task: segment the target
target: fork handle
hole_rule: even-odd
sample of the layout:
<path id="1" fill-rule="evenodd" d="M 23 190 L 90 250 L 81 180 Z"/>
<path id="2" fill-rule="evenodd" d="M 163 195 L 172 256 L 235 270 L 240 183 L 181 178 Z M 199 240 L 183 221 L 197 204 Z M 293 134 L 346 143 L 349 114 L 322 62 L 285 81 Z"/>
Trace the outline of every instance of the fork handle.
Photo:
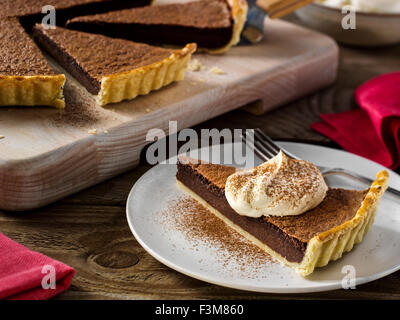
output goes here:
<path id="1" fill-rule="evenodd" d="M 273 19 L 282 17 L 302 7 L 307 5 L 314 0 L 257 0 L 257 6 L 267 12 L 269 17 Z"/>
<path id="2" fill-rule="evenodd" d="M 374 180 L 368 178 L 360 175 L 356 173 L 348 171 L 349 170 L 339 168 L 335 168 L 333 169 L 327 169 L 326 171 L 322 170 L 322 172 L 323 176 L 336 175 L 340 175 L 357 180 L 367 185 L 371 185 L 374 181 Z M 386 191 L 400 197 L 400 191 L 395 189 L 391 187 L 388 187 Z"/>
<path id="3" fill-rule="evenodd" d="M 350 172 L 344 169 L 340 168 L 335 168 L 331 169 L 331 168 L 325 171 L 323 169 L 322 172 L 323 176 L 338 175 L 346 176 L 346 177 L 354 179 L 352 180 L 357 180 L 363 183 L 368 184 L 372 184 L 374 180 L 368 178 L 352 172 Z"/>

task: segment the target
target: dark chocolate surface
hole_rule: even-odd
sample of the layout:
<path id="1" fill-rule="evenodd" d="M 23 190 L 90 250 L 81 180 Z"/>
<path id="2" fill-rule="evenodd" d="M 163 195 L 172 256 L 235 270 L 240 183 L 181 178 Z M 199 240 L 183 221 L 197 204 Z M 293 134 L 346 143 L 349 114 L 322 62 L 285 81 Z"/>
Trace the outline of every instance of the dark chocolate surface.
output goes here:
<path id="1" fill-rule="evenodd" d="M 38 48 L 25 31 L 16 18 L 6 18 L 0 20 L 0 75 L 11 76 L 23 76 L 46 75 L 54 75 L 54 72 Z"/>
<path id="2" fill-rule="evenodd" d="M 56 8 L 57 17 L 56 15 L 57 25 L 63 26 L 67 20 L 77 16 L 107 12 L 109 11 L 148 5 L 151 3 L 151 0 L 0 0 L 0 8 L 2 9 L 0 13 L 0 18 L 5 17 L 20 17 L 24 26 L 30 30 L 35 23 L 39 23 L 44 16 L 41 12 L 43 7 L 46 5 L 51 5 Z"/>
<path id="3" fill-rule="evenodd" d="M 301 241 L 308 241 L 315 236 L 323 232 L 342 224 L 347 221 L 352 219 L 355 215 L 367 193 L 367 191 L 363 191 L 339 189 L 329 189 L 326 196 L 320 205 L 304 214 L 296 216 L 274 217 L 264 217 L 265 221 L 272 223 L 290 235 L 294 236 Z"/>
<path id="4" fill-rule="evenodd" d="M 135 41 L 156 44 L 160 44 L 181 45 L 192 42 L 196 42 L 200 47 L 214 48 L 221 47 L 227 44 L 232 37 L 232 32 L 233 22 L 229 6 L 224 0 L 205 0 L 187 3 L 153 6 L 109 12 L 104 14 L 78 17 L 67 22 L 67 27 L 73 29 L 94 33 L 98 33 L 113 37 L 123 38 Z"/>

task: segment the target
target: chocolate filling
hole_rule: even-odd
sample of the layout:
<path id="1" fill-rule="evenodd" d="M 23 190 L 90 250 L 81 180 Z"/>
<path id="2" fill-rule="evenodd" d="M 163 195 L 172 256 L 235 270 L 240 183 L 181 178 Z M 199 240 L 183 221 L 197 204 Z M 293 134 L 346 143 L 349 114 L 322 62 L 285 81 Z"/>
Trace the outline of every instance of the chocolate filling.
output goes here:
<path id="1" fill-rule="evenodd" d="M 56 7 L 57 12 L 56 21 L 57 26 L 64 26 L 67 21 L 75 17 L 87 15 L 96 14 L 107 12 L 115 10 L 120 10 L 130 8 L 145 6 L 150 4 L 152 0 L 104 0 L 102 1 L 97 1 L 86 3 L 73 5 L 73 6 L 65 8 L 57 8 L 57 4 Z M 40 23 L 45 15 L 40 12 L 32 14 L 22 15 L 21 14 L 20 18 L 21 23 L 25 28 L 29 33 L 33 27 L 36 23 Z M 35 6 L 41 9 L 42 6 Z"/>
<path id="2" fill-rule="evenodd" d="M 36 25 L 33 29 L 33 36 L 37 43 L 51 56 L 66 70 L 92 94 L 97 95 L 101 88 L 101 83 L 96 79 L 92 77 L 80 66 L 76 60 L 67 53 L 60 48 L 52 39 L 46 36 L 41 28 Z"/>
<path id="3" fill-rule="evenodd" d="M 171 26 L 151 25 L 131 24 L 126 26 L 119 24 L 95 22 L 91 23 L 77 22 L 72 22 L 67 25 L 68 28 L 93 33 L 101 34 L 112 37 L 121 38 L 134 41 L 157 45 L 164 44 L 180 46 L 188 43 L 195 42 L 199 47 L 210 48 L 218 48 L 227 45 L 232 37 L 232 28 L 208 29 L 198 29 L 193 27 Z"/>
<path id="4" fill-rule="evenodd" d="M 0 76 L 25 76 L 48 75 L 54 75 L 54 73 L 47 61 L 43 56 L 39 48 L 35 44 L 20 24 L 17 18 L 7 18 L 0 20 L 0 37 L 1 41 L 0 52 Z"/>
<path id="5" fill-rule="evenodd" d="M 105 14 L 79 17 L 73 19 L 67 22 L 67 28 L 88 32 L 101 34 L 112 37 L 122 38 L 134 41 L 152 44 L 175 45 L 180 46 L 192 42 L 196 42 L 198 46 L 206 48 L 218 48 L 227 45 L 231 39 L 233 34 L 233 21 L 229 5 L 223 0 L 206 0 L 182 4 L 175 4 L 154 6 L 110 12 Z"/>
<path id="6" fill-rule="evenodd" d="M 61 27 L 54 29 L 45 29 L 40 23 L 34 26 L 34 37 L 41 46 L 66 70 L 74 77 L 92 94 L 97 95 L 101 89 L 102 80 L 106 77 L 133 71 L 157 63 L 166 59 L 176 52 L 175 50 L 150 46 L 146 44 L 119 39 L 66 29 Z"/>
<path id="7" fill-rule="evenodd" d="M 290 262 L 295 262 L 300 263 L 304 256 L 307 246 L 307 242 L 303 242 L 287 234 L 273 224 L 264 220 L 263 218 L 253 218 L 239 215 L 231 208 L 225 197 L 224 189 L 218 187 L 196 171 L 193 166 L 178 162 L 178 166 L 177 179 L 194 192 L 234 223 L 252 235 L 272 249 L 284 257 Z"/>

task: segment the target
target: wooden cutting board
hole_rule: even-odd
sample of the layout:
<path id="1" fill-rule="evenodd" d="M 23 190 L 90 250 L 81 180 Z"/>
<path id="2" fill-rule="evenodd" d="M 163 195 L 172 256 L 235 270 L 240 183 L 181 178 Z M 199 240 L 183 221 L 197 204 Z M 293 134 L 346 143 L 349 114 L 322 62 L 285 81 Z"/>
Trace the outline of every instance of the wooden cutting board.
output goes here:
<path id="1" fill-rule="evenodd" d="M 89 97 L 83 88 L 72 79 L 68 79 L 66 87 L 67 107 L 62 111 L 49 108 L 29 108 L 17 107 L 0 109 L 0 135 L 5 137 L 0 141 L 0 209 L 17 211 L 40 207 L 95 184 L 134 167 L 138 164 L 141 150 L 147 144 L 145 138 L 149 129 L 158 128 L 167 131 L 169 120 L 177 120 L 179 129 L 194 125 L 253 102 L 258 102 L 247 107 L 250 112 L 261 114 L 332 83 L 336 77 L 338 61 L 338 49 L 334 41 L 323 35 L 282 21 L 268 20 L 266 24 L 266 35 L 262 42 L 253 46 L 238 46 L 221 56 L 197 54 L 193 57 L 201 61 L 206 68 L 200 72 L 187 71 L 185 80 L 131 101 L 100 107 Z M 209 71 L 215 66 L 223 70 L 225 74 L 216 74 Z M 97 134 L 88 133 L 96 128 Z"/>

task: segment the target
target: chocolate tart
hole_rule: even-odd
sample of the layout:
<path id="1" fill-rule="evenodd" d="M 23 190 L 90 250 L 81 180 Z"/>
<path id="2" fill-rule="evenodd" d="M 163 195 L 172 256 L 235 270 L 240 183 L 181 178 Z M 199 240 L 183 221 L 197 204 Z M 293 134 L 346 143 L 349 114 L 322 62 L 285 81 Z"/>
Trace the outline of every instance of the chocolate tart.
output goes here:
<path id="1" fill-rule="evenodd" d="M 306 276 L 312 273 L 316 267 L 322 267 L 327 265 L 329 261 L 341 258 L 344 253 L 352 250 L 355 245 L 361 242 L 373 223 L 380 201 L 387 187 L 388 175 L 386 171 L 378 172 L 376 180 L 369 189 L 363 191 L 340 189 L 329 189 L 325 198 L 319 206 L 303 214 L 295 216 L 253 218 L 237 214 L 230 206 L 225 196 L 225 185 L 227 178 L 237 170 L 237 168 L 213 164 L 185 157 L 180 157 L 177 164 L 178 169 L 176 177 L 179 186 L 218 217 L 235 230 L 281 262 L 293 268 L 302 276 Z"/>
<path id="2" fill-rule="evenodd" d="M 211 53 L 223 53 L 238 42 L 245 22 L 247 11 L 247 3 L 243 0 L 203 0 L 186 3 L 180 3 L 123 10 L 88 16 L 77 17 L 67 22 L 67 28 L 94 33 L 98 33 L 112 37 L 124 38 L 130 40 L 152 44 L 179 45 L 194 42 L 204 51 Z"/>
<path id="3" fill-rule="evenodd" d="M 63 88 L 65 81 L 65 76 L 61 74 L 55 74 L 39 49 L 26 33 L 16 18 L 6 18 L 0 20 L 0 106 L 33 106 L 37 105 L 61 108 L 65 106 L 63 95 Z"/>
<path id="4" fill-rule="evenodd" d="M 34 38 L 48 54 L 86 88 L 88 92 L 94 95 L 99 106 L 117 102 L 127 99 L 132 99 L 139 95 L 148 94 L 151 90 L 156 90 L 173 82 L 183 80 L 186 67 L 192 54 L 196 49 L 196 44 L 188 44 L 182 49 L 176 50 L 157 47 L 121 39 L 115 39 L 104 36 L 65 29 L 66 28 L 46 29 L 38 23 L 33 30 Z"/>
<path id="5" fill-rule="evenodd" d="M 2 9 L 0 13 L 0 17 L 19 17 L 23 25 L 30 31 L 32 27 L 35 23 L 40 23 L 45 14 L 42 13 L 42 8 L 47 5 L 53 6 L 56 10 L 56 21 L 57 25 L 64 25 L 67 20 L 76 16 L 94 14 L 123 9 L 149 5 L 152 3 L 152 0 L 28 0 L 0 0 L 0 6 Z"/>

